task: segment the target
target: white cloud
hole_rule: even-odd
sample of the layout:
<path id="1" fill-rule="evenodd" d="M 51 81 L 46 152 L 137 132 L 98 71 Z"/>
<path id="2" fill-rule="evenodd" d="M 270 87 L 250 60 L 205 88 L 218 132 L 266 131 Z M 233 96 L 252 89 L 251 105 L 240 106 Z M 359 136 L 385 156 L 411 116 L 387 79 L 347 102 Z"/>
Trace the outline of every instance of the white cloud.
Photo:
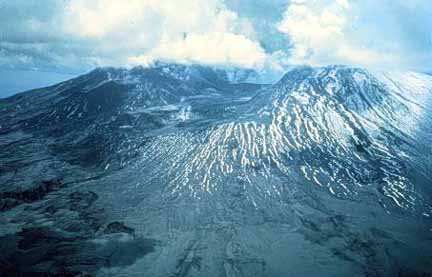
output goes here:
<path id="1" fill-rule="evenodd" d="M 277 25 L 278 30 L 288 36 L 293 43 L 289 60 L 293 63 L 304 63 L 318 65 L 338 63 L 365 66 L 394 67 L 418 67 L 422 62 L 426 62 L 425 55 L 425 46 L 421 49 L 413 49 L 412 44 L 422 45 L 421 38 L 407 32 L 406 27 L 393 23 L 407 18 L 401 18 L 397 16 L 408 16 L 409 10 L 405 2 L 397 0 L 380 2 L 369 0 L 358 1 L 340 0 L 296 0 L 289 5 L 285 11 L 282 19 Z M 419 18 L 411 18 L 410 26 L 423 23 L 419 12 Z M 426 5 L 427 0 L 417 0 L 417 4 L 410 7 L 417 10 L 420 4 Z"/>
<path id="2" fill-rule="evenodd" d="M 122 57 L 115 62 L 122 63 L 130 62 L 135 63 L 147 62 L 156 59 L 166 59 L 187 62 L 194 62 L 212 64 L 232 64 L 237 66 L 254 67 L 262 63 L 265 56 L 264 50 L 254 39 L 254 31 L 251 24 L 245 19 L 239 18 L 237 14 L 227 9 L 220 0 L 191 0 L 179 2 L 172 0 L 131 0 L 127 1 L 113 0 L 76 0 L 68 3 L 63 12 L 59 14 L 61 25 L 63 31 L 79 40 L 91 41 L 96 49 L 107 56 Z"/>
<path id="3" fill-rule="evenodd" d="M 406 67 L 430 71 L 432 60 L 432 0 L 264 0 L 260 1 L 244 0 L 46 0 L 31 1 L 25 0 L 0 1 L 0 67 L 55 69 L 79 72 L 100 65 L 124 66 L 128 64 L 145 63 L 157 59 L 187 62 L 255 67 L 281 71 L 292 63 L 305 63 L 321 65 L 339 63 L 358 65 L 384 65 L 388 67 Z"/>
<path id="4" fill-rule="evenodd" d="M 356 60 L 356 55 L 361 51 L 348 41 L 345 33 L 348 19 L 345 13 L 350 6 L 346 0 L 336 0 L 325 4 L 314 1 L 298 1 L 290 5 L 285 12 L 283 20 L 278 25 L 278 30 L 288 35 L 294 44 L 292 51 L 291 60 L 294 63 L 308 63 L 317 64 L 331 62 L 336 62 L 340 60 L 345 60 L 351 62 Z M 371 61 L 364 61 L 367 63 Z"/>
<path id="5" fill-rule="evenodd" d="M 162 39 L 159 45 L 155 48 L 150 50 L 148 53 L 130 58 L 129 62 L 136 64 L 148 63 L 155 60 L 162 59 L 172 60 L 180 62 L 191 63 L 218 64 L 233 65 L 239 65 L 250 68 L 262 66 L 266 55 L 261 48 L 256 42 L 252 41 L 244 36 L 231 33 L 215 32 L 202 34 L 191 34 L 181 39 L 174 41 L 168 38 Z"/>

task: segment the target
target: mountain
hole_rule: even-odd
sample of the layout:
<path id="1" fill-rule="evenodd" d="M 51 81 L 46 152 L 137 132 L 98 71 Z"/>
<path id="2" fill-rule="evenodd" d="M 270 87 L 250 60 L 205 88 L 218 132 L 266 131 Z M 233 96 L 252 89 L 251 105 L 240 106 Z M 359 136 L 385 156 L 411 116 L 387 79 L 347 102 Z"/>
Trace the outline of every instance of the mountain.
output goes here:
<path id="1" fill-rule="evenodd" d="M 247 83 L 260 78 L 254 72 L 216 69 L 203 66 L 159 63 L 149 68 L 99 68 L 77 78 L 46 88 L 26 92 L 0 101 L 0 211 L 1 269 L 9 274 L 47 272 L 58 274 L 85 274 L 107 276 L 344 276 L 413 276 L 432 273 L 431 218 L 432 147 L 429 142 L 432 131 L 432 77 L 414 72 L 377 72 L 341 66 L 294 68 L 274 85 Z"/>
<path id="2" fill-rule="evenodd" d="M 237 101 L 244 102 L 250 97 L 250 93 L 264 86 L 247 83 L 231 83 L 225 73 L 211 68 L 196 65 L 192 66 L 158 64 L 152 68 L 137 67 L 132 69 L 98 68 L 85 75 L 57 85 L 20 94 L 4 100 L 1 105 L 5 107 L 0 112 L 2 126 L 0 132 L 10 132 L 14 130 L 24 130 L 36 135 L 55 139 L 53 147 L 56 153 L 63 153 L 68 162 L 94 166 L 110 159 L 113 149 L 124 143 L 129 130 L 139 135 L 146 131 L 154 131 L 180 123 L 190 116 L 191 104 L 197 111 L 193 114 L 199 117 L 201 113 L 218 112 L 212 107 L 218 103 Z M 93 145 L 98 145 L 102 148 L 95 151 Z"/>

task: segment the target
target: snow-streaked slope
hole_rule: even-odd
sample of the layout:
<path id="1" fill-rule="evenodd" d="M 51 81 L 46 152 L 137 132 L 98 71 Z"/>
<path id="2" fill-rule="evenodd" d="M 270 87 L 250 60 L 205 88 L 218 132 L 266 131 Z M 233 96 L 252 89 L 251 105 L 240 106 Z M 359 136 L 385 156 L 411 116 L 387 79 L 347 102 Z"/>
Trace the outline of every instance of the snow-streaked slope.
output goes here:
<path id="1" fill-rule="evenodd" d="M 169 166 L 155 167 L 155 173 L 145 171 L 146 175 L 166 178 L 166 193 L 208 198 L 215 191 L 229 189 L 233 182 L 242 183 L 242 189 L 253 204 L 258 206 L 262 198 L 281 198 L 285 191 L 306 189 L 310 186 L 318 186 L 337 197 L 355 199 L 361 194 L 373 194 L 385 205 L 392 203 L 404 209 L 416 210 L 420 213 L 430 214 L 429 199 L 423 199 L 422 193 L 430 179 L 430 161 L 425 161 L 423 165 L 418 165 L 431 151 L 431 146 L 419 137 L 426 137 L 430 129 L 428 122 L 431 111 L 427 104 L 431 86 L 431 78 L 424 75 L 397 75 L 385 74 L 376 76 L 364 70 L 338 67 L 316 69 L 302 68 L 288 73 L 282 81 L 267 90 L 260 91 L 254 99 L 238 107 L 237 116 L 228 122 L 215 120 L 206 130 L 179 131 L 152 138 L 142 147 L 136 167 L 148 166 L 149 160 L 168 159 Z M 390 86 L 397 82 L 403 82 L 404 86 Z"/>

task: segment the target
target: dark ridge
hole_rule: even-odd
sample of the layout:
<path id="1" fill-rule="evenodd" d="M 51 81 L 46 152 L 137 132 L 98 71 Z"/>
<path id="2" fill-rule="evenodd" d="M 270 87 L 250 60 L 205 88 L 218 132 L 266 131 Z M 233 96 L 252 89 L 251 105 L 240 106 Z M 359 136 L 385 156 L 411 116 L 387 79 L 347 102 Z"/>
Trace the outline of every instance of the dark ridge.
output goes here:
<path id="1" fill-rule="evenodd" d="M 115 221 L 117 222 L 112 222 L 107 225 L 104 231 L 105 235 L 106 234 L 125 233 L 133 235 L 135 232 L 135 230 L 134 229 L 127 226 L 124 223 Z"/>
<path id="2" fill-rule="evenodd" d="M 48 194 L 55 191 L 60 189 L 65 186 L 60 179 L 44 181 L 38 184 L 34 187 L 26 190 L 20 191 L 14 191 L 4 192 L 0 193 L 0 211 L 5 211 L 13 208 L 21 204 L 26 203 L 30 203 L 35 202 L 41 200 Z"/>
<path id="3" fill-rule="evenodd" d="M 138 259 L 153 251 L 157 243 L 155 240 L 144 238 L 140 236 L 135 236 L 135 230 L 121 222 L 111 222 L 107 224 L 104 210 L 97 207 L 95 203 L 98 197 L 93 191 L 76 191 L 69 194 L 61 194 L 55 199 L 51 199 L 38 206 L 28 208 L 51 221 L 52 225 L 45 225 L 33 220 L 29 217 L 22 222 L 25 227 L 17 231 L 0 237 L 0 276 L 82 276 L 94 276 L 99 269 L 131 265 Z M 101 242 L 93 241 L 96 236 Z"/>

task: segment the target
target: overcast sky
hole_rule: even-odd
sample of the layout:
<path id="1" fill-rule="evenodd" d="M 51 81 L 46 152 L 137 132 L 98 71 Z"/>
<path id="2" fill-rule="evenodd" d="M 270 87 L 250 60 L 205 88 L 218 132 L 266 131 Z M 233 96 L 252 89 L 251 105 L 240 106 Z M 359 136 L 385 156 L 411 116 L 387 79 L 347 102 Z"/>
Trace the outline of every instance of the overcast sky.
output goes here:
<path id="1" fill-rule="evenodd" d="M 432 68 L 432 0 L 186 0 L 0 0 L 0 68 L 51 71 L 62 73 L 79 73 L 97 66 L 111 65 L 116 66 L 129 66 L 149 63 L 158 59 L 172 61 L 248 67 L 264 70 L 282 70 L 292 64 L 310 64 L 315 65 L 342 64 L 428 71 Z"/>

